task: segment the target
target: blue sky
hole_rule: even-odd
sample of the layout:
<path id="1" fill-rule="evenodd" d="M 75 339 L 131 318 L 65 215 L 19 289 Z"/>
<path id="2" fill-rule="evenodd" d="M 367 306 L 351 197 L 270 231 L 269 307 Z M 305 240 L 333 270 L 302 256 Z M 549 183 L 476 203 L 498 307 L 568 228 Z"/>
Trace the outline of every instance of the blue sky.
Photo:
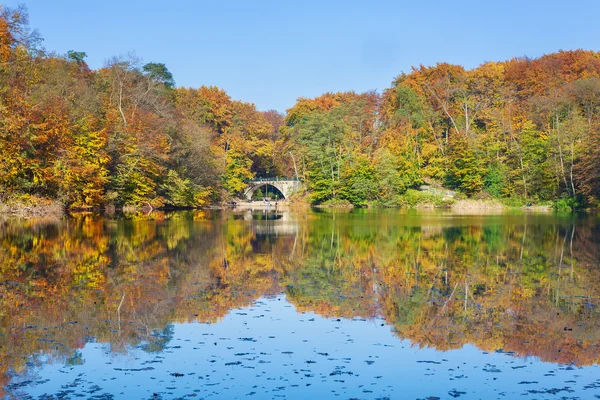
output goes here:
<path id="1" fill-rule="evenodd" d="M 10 7 L 22 2 L 28 7 L 31 27 L 39 29 L 46 49 L 65 54 L 70 49 L 87 52 L 89 65 L 93 68 L 101 67 L 108 58 L 133 52 L 145 62 L 163 62 L 173 74 L 178 86 L 194 87 L 216 85 L 226 90 L 232 98 L 255 103 L 260 110 L 276 109 L 283 112 L 294 104 L 297 97 L 315 97 L 325 92 L 383 90 L 389 86 L 394 77 L 420 64 L 431 65 L 441 61 L 459 64 L 472 68 L 486 61 L 503 60 L 518 56 L 537 57 L 554 51 L 579 48 L 600 51 L 600 1 L 512 0 L 489 2 L 484 0 L 424 1 L 284 1 L 220 1 L 38 0 L 0 1 Z"/>

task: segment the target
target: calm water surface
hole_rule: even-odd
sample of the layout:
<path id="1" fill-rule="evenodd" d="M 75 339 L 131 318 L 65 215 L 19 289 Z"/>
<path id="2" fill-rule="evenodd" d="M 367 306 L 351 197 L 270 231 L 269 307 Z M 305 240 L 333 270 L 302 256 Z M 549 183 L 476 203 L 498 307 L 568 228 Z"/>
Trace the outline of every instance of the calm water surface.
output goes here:
<path id="1" fill-rule="evenodd" d="M 348 211 L 266 212 L 262 211 L 161 213 L 116 219 L 82 216 L 61 221 L 0 221 L 0 397 L 32 399 L 86 398 L 170 399 L 174 398 L 323 399 L 592 399 L 600 397 L 600 220 L 595 216 L 561 216 L 542 214 L 464 216 L 438 212 L 405 212 L 394 210 L 358 210 Z"/>

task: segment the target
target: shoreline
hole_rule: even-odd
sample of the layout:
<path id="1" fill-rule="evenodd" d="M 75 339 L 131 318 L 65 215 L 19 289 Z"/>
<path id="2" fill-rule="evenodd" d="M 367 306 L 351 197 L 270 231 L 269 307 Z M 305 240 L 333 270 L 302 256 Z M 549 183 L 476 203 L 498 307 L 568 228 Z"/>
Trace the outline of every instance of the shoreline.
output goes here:
<path id="1" fill-rule="evenodd" d="M 342 209 L 347 210 L 358 208 L 382 209 L 386 208 L 424 210 L 444 210 L 459 214 L 492 214 L 519 210 L 524 212 L 549 213 L 555 211 L 551 205 L 507 206 L 499 200 L 482 200 L 466 199 L 442 206 L 426 202 L 416 204 L 412 206 L 391 206 L 379 207 L 375 206 L 361 207 L 346 204 L 340 205 L 331 204 L 325 205 L 317 205 L 299 204 L 295 202 L 284 201 L 268 204 L 260 202 L 238 202 L 234 204 L 215 204 L 194 208 L 176 208 L 154 209 L 149 211 L 172 212 L 186 210 L 223 210 L 227 209 L 236 210 L 299 210 L 308 208 L 321 209 Z M 19 218 L 61 218 L 70 214 L 77 214 L 91 212 L 97 212 L 102 213 L 107 211 L 114 215 L 115 209 L 84 210 L 78 209 L 66 210 L 61 202 L 49 200 L 32 198 L 25 201 L 17 200 L 5 202 L 0 202 L 0 217 L 6 218 L 10 217 Z M 124 208 L 125 212 L 130 211 L 145 211 L 145 206 L 135 207 L 128 206 Z M 590 212 L 591 210 L 583 210 Z"/>
<path id="2" fill-rule="evenodd" d="M 0 202 L 0 217 L 11 217 L 27 219 L 32 218 L 50 218 L 59 219 L 65 216 L 66 212 L 63 204 L 57 201 L 34 198 L 26 200 L 10 200 L 6 202 Z"/>
<path id="3" fill-rule="evenodd" d="M 504 212 L 514 210 L 520 210 L 530 212 L 541 212 L 546 213 L 556 211 L 549 205 L 513 206 L 508 206 L 504 204 L 499 200 L 479 200 L 467 199 L 465 200 L 459 200 L 450 205 L 449 209 L 454 212 L 460 214 L 473 212 L 491 214 Z"/>

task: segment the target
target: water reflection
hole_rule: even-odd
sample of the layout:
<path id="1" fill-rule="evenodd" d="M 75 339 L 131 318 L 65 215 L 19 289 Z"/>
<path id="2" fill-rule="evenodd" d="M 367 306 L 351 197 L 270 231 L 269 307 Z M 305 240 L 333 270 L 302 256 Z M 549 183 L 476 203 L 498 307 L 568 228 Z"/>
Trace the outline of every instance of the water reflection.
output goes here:
<path id="1" fill-rule="evenodd" d="M 5 387 L 13 377 L 52 361 L 75 365 L 83 363 L 80 351 L 88 342 L 108 344 L 111 352 L 125 352 L 138 345 L 146 353 L 162 352 L 172 339 L 173 323 L 219 321 L 232 309 L 250 305 L 257 299 L 282 294 L 299 310 L 333 318 L 384 318 L 399 338 L 409 340 L 414 346 L 448 350 L 471 344 L 486 352 L 503 351 L 556 363 L 590 365 L 600 362 L 600 267 L 600 226 L 596 218 L 519 215 L 466 217 L 440 213 L 409 213 L 356 210 L 352 212 L 195 212 L 144 216 L 115 220 L 84 216 L 58 222 L 8 220 L 0 224 L 0 386 Z"/>

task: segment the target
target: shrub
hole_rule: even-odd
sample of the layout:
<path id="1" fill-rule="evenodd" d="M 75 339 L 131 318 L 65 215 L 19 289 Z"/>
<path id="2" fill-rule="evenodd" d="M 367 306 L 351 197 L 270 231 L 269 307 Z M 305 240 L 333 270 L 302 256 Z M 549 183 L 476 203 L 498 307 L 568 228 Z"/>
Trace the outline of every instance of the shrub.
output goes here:
<path id="1" fill-rule="evenodd" d="M 582 208 L 582 203 L 580 197 L 568 197 L 564 196 L 557 200 L 553 203 L 553 207 L 556 211 L 563 212 L 572 212 L 573 210 L 577 210 Z"/>

